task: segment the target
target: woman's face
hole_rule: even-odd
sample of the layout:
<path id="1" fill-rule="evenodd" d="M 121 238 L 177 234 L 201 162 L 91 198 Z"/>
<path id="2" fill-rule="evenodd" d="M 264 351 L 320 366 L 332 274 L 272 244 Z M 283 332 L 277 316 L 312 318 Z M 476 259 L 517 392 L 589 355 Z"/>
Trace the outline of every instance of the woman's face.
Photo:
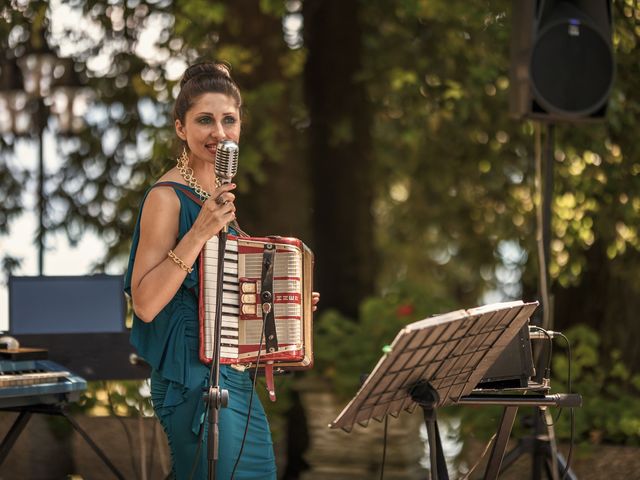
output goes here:
<path id="1" fill-rule="evenodd" d="M 190 160 L 201 160 L 214 165 L 217 144 L 224 139 L 228 139 L 237 143 L 239 141 L 241 125 L 239 111 L 233 99 L 229 96 L 219 93 L 205 93 L 197 99 L 190 109 L 186 112 L 184 125 L 179 119 L 175 123 L 176 132 L 179 138 L 186 142 L 191 153 Z"/>

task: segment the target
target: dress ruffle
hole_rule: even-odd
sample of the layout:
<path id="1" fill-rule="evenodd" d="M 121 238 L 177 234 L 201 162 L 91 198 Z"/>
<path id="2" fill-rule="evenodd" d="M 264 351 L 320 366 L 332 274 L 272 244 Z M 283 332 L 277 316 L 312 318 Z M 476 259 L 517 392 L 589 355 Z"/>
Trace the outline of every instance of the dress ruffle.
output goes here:
<path id="1" fill-rule="evenodd" d="M 190 291 L 181 288 L 174 298 L 158 315 L 153 322 L 147 323 L 140 321 L 134 321 L 131 333 L 131 343 L 150 366 L 161 374 L 163 378 L 184 385 L 189 385 L 189 363 L 192 347 L 185 339 L 194 333 L 189 331 L 186 319 L 197 314 L 196 299 Z M 195 341 L 197 349 L 197 337 Z"/>

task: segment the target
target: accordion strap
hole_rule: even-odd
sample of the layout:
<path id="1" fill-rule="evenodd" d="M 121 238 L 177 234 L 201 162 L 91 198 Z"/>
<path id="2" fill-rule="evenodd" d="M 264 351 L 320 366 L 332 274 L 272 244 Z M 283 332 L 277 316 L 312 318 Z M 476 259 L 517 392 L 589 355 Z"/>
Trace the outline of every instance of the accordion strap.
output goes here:
<path id="1" fill-rule="evenodd" d="M 262 304 L 262 313 L 263 317 L 266 351 L 268 353 L 275 353 L 278 349 L 278 342 L 275 321 L 274 310 L 273 285 L 275 250 L 275 245 L 268 243 L 264 245 L 263 256 L 261 281 L 261 291 L 260 295 Z"/>
<path id="2" fill-rule="evenodd" d="M 275 320 L 274 311 L 273 279 L 274 275 L 275 245 L 271 243 L 267 243 L 264 247 L 263 254 L 260 297 L 262 302 L 262 310 L 264 329 L 266 353 L 275 353 L 278 349 L 278 343 Z M 265 375 L 268 393 L 271 401 L 275 401 L 275 390 L 273 374 L 273 363 L 268 361 L 265 365 Z"/>
<path id="3" fill-rule="evenodd" d="M 176 182 L 158 182 L 152 186 L 152 188 L 159 186 L 166 187 L 170 187 L 179 190 L 183 193 L 190 199 L 202 208 L 203 201 L 196 195 L 185 186 Z M 241 229 L 236 219 L 229 224 L 241 237 L 248 237 L 249 235 Z"/>
<path id="4" fill-rule="evenodd" d="M 266 387 L 269 395 L 269 399 L 273 402 L 277 401 L 276 400 L 275 388 L 273 368 L 273 362 L 267 362 L 265 365 L 264 370 L 266 383 Z"/>

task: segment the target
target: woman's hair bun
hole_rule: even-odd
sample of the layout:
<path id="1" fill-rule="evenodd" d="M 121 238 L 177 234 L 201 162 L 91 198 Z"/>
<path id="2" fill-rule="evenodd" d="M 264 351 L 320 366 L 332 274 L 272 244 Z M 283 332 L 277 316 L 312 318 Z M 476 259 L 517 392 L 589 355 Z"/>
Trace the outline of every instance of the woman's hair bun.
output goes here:
<path id="1" fill-rule="evenodd" d="M 188 82 L 194 78 L 203 75 L 211 77 L 222 76 L 231 80 L 230 68 L 227 64 L 206 61 L 190 65 L 184 73 L 180 83 L 181 89 Z"/>
<path id="2" fill-rule="evenodd" d="M 194 104 L 200 96 L 206 93 L 220 93 L 231 97 L 235 102 L 236 106 L 239 110 L 242 106 L 242 100 L 239 88 L 230 75 L 230 68 L 227 64 L 213 61 L 202 61 L 189 66 L 184 73 L 180 82 L 180 91 L 176 99 L 174 107 L 174 119 L 179 120 L 184 123 L 186 117 L 186 113 Z"/>

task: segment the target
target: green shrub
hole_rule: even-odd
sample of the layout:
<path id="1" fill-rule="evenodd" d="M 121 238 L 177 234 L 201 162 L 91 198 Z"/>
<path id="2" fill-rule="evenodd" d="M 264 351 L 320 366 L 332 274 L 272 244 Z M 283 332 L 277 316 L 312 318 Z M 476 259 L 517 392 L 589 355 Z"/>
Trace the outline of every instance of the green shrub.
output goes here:
<path id="1" fill-rule="evenodd" d="M 572 355 L 571 373 L 572 377 L 572 390 L 583 397 L 583 407 L 576 409 L 576 437 L 584 442 L 640 445 L 640 374 L 634 373 L 623 361 L 619 351 L 602 352 L 599 335 L 587 326 L 574 326 L 565 333 L 571 343 Z M 556 392 L 568 391 L 568 358 L 565 352 L 559 352 L 557 347 L 553 360 L 552 387 Z M 568 439 L 570 435 L 569 415 L 563 414 L 557 424 L 556 432 L 560 438 Z M 559 346 L 557 340 L 554 347 Z"/>
<path id="2" fill-rule="evenodd" d="M 316 364 L 311 374 L 321 377 L 329 382 L 336 393 L 342 397 L 351 397 L 356 393 L 360 385 L 362 376 L 370 373 L 377 361 L 383 355 L 383 348 L 392 342 L 396 335 L 405 325 L 424 318 L 428 315 L 446 311 L 449 307 L 438 299 L 419 289 L 401 283 L 381 297 L 374 297 L 366 300 L 360 305 L 359 320 L 348 318 L 336 311 L 330 310 L 323 313 L 315 324 L 314 348 Z"/>

